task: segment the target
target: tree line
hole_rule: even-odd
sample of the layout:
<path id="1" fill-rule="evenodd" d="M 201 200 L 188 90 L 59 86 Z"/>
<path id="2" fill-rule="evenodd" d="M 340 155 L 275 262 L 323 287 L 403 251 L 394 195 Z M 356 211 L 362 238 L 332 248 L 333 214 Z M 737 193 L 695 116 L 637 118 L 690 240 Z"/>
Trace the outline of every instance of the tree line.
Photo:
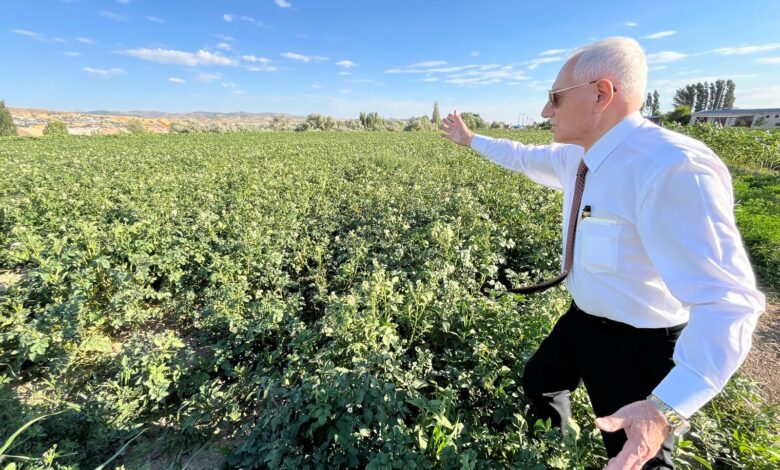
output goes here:
<path id="1" fill-rule="evenodd" d="M 687 125 L 693 112 L 716 109 L 730 109 L 734 107 L 736 86 L 733 80 L 720 80 L 711 83 L 705 82 L 692 83 L 676 90 L 673 100 L 674 110 L 661 116 L 660 109 L 660 95 L 657 89 L 648 94 L 641 108 L 642 115 L 659 116 L 662 123 L 677 122 Z M 338 120 L 332 117 L 319 114 L 309 114 L 303 122 L 295 124 L 287 116 L 275 116 L 268 126 L 273 130 L 318 131 L 342 130 L 393 131 L 432 131 L 438 129 L 441 122 L 441 115 L 438 102 L 434 102 L 431 118 L 427 116 L 412 117 L 406 121 L 382 118 L 377 112 L 361 112 L 357 119 Z M 478 113 L 464 112 L 459 115 L 470 129 L 478 130 L 490 128 L 509 128 L 510 125 L 499 121 L 487 122 Z M 245 129 L 224 129 L 204 126 L 193 121 L 188 123 L 176 123 L 170 128 L 173 133 L 202 132 L 217 132 L 241 130 Z M 0 136 L 17 135 L 17 130 L 10 113 L 3 101 L 0 101 Z M 43 131 L 44 135 L 68 135 L 66 124 L 56 120 L 48 123 Z M 132 133 L 141 133 L 145 130 L 140 122 L 133 120 L 128 125 L 127 130 Z M 549 123 L 542 123 L 536 128 L 549 128 Z"/>
<path id="2" fill-rule="evenodd" d="M 720 79 L 712 83 L 704 82 L 700 82 L 693 84 L 689 84 L 684 87 L 677 90 L 672 101 L 675 107 L 684 106 L 689 106 L 695 112 L 718 109 L 732 109 L 735 101 L 735 92 L 736 84 L 731 80 L 724 80 Z"/>

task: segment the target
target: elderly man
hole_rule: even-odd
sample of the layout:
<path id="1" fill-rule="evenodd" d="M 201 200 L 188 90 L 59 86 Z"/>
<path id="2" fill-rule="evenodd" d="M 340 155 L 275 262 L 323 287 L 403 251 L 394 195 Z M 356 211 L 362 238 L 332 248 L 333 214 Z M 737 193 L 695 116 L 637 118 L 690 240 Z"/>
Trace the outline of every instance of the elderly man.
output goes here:
<path id="1" fill-rule="evenodd" d="M 522 172 L 537 183 L 563 191 L 563 272 L 555 280 L 519 291 L 532 293 L 564 279 L 574 301 L 526 365 L 522 384 L 537 416 L 565 426 L 569 411 L 569 394 L 582 382 L 590 397 L 609 457 L 608 469 L 673 468 L 671 455 L 674 439 L 688 430 L 688 418 L 718 393 L 745 358 L 750 347 L 752 332 L 765 304 L 735 224 L 731 180 L 727 168 L 711 150 L 698 141 L 664 129 L 644 120 L 639 113 L 648 72 L 644 54 L 636 40 L 611 37 L 576 50 L 560 71 L 541 114 L 550 121 L 556 143 L 539 147 L 472 134 L 456 112 L 441 122 L 445 137 L 479 152 L 503 167 Z"/>

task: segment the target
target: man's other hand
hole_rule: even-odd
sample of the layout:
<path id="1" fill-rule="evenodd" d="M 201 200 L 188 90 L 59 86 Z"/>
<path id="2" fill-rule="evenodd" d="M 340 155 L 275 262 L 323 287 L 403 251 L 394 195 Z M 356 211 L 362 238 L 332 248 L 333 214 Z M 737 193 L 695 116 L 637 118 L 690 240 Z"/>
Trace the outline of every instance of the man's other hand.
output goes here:
<path id="1" fill-rule="evenodd" d="M 670 427 L 664 415 L 648 400 L 643 400 L 626 405 L 610 416 L 596 419 L 595 423 L 601 431 L 614 432 L 624 428 L 628 439 L 621 452 L 609 461 L 604 470 L 640 470 L 644 464 L 655 456 L 670 431 Z"/>
<path id="2" fill-rule="evenodd" d="M 470 131 L 457 112 L 456 110 L 441 121 L 440 129 L 444 132 L 442 136 L 460 145 L 470 147 L 474 133 Z"/>

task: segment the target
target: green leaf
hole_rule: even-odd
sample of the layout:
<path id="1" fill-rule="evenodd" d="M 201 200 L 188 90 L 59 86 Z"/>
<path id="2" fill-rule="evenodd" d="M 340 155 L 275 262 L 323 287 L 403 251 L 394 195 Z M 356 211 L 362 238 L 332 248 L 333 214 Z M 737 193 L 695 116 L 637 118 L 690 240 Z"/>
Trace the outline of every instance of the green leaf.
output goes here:
<path id="1" fill-rule="evenodd" d="M 10 447 L 18 436 L 35 423 L 41 420 L 64 412 L 66 410 L 62 410 L 57 412 L 43 415 L 33 419 L 29 421 L 22 426 L 7 439 L 3 447 L 0 447 L 0 456 L 4 455 L 5 453 Z"/>

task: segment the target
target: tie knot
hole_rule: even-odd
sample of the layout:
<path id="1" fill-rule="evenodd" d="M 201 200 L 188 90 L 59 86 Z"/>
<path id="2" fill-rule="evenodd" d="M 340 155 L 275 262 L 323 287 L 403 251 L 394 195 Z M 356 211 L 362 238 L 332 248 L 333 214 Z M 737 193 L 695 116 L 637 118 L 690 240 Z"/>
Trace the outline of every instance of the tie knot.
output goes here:
<path id="1" fill-rule="evenodd" d="M 588 172 L 588 168 L 583 158 L 580 162 L 577 170 L 577 174 L 578 176 L 583 175 Z"/>

